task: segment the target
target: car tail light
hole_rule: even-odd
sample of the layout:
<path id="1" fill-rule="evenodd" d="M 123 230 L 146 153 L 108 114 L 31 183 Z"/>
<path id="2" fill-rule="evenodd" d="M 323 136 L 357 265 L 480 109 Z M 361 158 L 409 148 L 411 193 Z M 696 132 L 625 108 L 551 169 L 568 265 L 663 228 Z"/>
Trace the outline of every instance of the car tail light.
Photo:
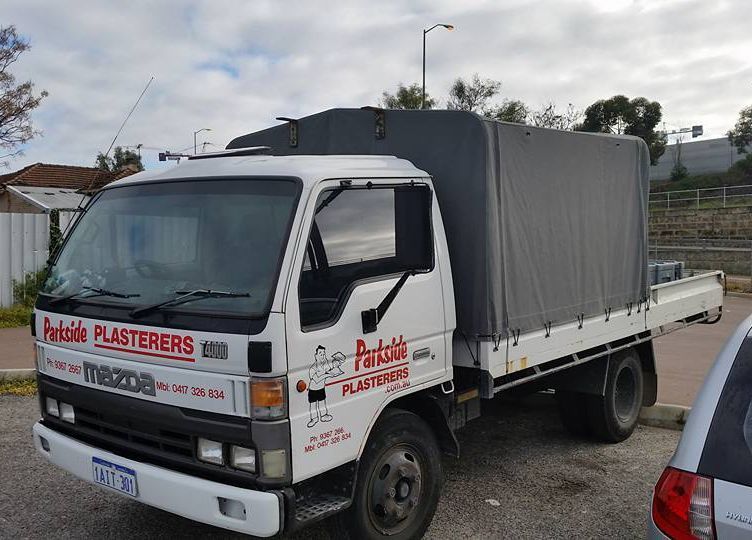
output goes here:
<path id="1" fill-rule="evenodd" d="M 662 532 L 673 539 L 684 539 L 715 540 L 715 532 L 713 514 L 713 508 L 712 479 L 695 474 L 668 467 L 664 471 L 656 485 L 653 498 L 652 513 L 653 521 Z"/>

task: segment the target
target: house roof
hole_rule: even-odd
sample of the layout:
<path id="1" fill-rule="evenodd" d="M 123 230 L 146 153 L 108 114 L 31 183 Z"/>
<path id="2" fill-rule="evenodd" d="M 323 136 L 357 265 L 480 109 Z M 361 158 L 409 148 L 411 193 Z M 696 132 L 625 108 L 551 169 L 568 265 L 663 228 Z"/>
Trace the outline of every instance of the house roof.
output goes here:
<path id="1" fill-rule="evenodd" d="M 62 188 L 5 185 L 8 192 L 13 193 L 27 202 L 32 205 L 47 213 L 52 210 L 76 210 L 85 205 L 89 198 L 87 195 L 83 195 L 77 190 Z"/>
<path id="2" fill-rule="evenodd" d="M 90 167 L 36 163 L 14 172 L 0 175 L 0 193 L 8 185 L 18 186 L 44 187 L 79 190 L 87 192 L 95 191 L 115 180 L 128 176 L 136 171 L 129 169 L 124 169 L 116 174 Z"/>

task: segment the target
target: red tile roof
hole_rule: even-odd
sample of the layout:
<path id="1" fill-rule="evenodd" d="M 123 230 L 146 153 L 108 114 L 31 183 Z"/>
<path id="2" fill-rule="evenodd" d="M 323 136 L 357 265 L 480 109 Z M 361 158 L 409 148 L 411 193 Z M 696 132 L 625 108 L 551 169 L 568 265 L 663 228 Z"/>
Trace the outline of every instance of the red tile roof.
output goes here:
<path id="1" fill-rule="evenodd" d="M 129 169 L 123 169 L 117 173 L 113 173 L 89 167 L 36 163 L 14 172 L 0 175 L 0 193 L 6 185 L 49 187 L 73 189 L 87 191 L 95 191 L 114 180 L 128 176 L 136 171 Z"/>

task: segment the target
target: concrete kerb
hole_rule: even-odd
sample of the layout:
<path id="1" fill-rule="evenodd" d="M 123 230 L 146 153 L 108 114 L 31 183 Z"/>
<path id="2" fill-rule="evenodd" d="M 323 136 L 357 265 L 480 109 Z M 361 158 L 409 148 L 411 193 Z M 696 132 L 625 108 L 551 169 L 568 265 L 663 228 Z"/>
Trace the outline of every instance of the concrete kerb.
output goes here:
<path id="1" fill-rule="evenodd" d="M 35 369 L 0 369 L 0 381 L 17 380 L 31 379 L 35 378 L 36 374 Z"/>
<path id="2" fill-rule="evenodd" d="M 677 405 L 656 403 L 653 407 L 643 407 L 640 412 L 639 419 L 639 423 L 650 426 L 676 430 L 682 430 L 687 421 L 691 408 L 683 406 Z"/>

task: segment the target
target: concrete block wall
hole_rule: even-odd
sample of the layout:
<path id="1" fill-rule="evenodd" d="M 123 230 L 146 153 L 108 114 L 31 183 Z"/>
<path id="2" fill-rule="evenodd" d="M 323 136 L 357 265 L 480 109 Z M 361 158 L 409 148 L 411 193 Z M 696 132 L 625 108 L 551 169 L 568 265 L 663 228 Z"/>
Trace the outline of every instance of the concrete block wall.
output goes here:
<path id="1" fill-rule="evenodd" d="M 649 228 L 649 235 L 651 239 L 689 238 L 738 239 L 752 239 L 752 207 L 734 207 L 728 208 L 694 209 L 654 209 L 650 211 Z"/>
<path id="2" fill-rule="evenodd" d="M 651 209 L 649 221 L 650 253 L 651 258 L 680 260 L 685 262 L 686 268 L 703 269 L 720 269 L 731 275 L 752 276 L 752 207 L 736 207 L 732 208 L 694 209 Z"/>

